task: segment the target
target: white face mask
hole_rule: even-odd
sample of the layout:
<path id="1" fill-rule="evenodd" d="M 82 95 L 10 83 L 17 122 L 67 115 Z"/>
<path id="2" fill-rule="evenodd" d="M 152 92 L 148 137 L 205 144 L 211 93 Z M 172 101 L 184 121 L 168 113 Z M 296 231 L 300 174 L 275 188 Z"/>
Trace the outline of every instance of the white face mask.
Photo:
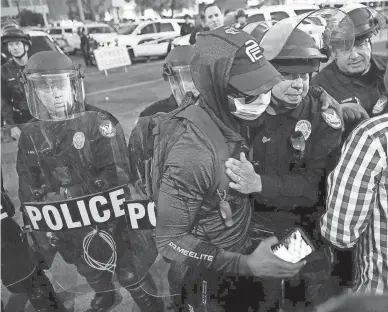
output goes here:
<path id="1" fill-rule="evenodd" d="M 271 97 L 271 91 L 262 94 L 252 102 L 248 104 L 245 104 L 245 98 L 233 98 L 235 107 L 236 107 L 236 111 L 231 113 L 240 119 L 249 120 L 254 120 L 260 117 L 265 111 L 270 103 Z"/>

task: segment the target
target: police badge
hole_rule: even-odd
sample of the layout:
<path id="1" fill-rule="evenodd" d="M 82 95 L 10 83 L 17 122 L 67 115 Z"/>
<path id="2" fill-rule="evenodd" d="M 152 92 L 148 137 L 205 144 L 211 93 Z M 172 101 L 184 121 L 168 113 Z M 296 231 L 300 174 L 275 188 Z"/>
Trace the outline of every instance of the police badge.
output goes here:
<path id="1" fill-rule="evenodd" d="M 310 122 L 306 120 L 301 120 L 299 121 L 298 121 L 295 127 L 295 132 L 300 131 L 301 131 L 305 140 L 307 140 L 309 137 L 310 136 L 312 127 Z"/>

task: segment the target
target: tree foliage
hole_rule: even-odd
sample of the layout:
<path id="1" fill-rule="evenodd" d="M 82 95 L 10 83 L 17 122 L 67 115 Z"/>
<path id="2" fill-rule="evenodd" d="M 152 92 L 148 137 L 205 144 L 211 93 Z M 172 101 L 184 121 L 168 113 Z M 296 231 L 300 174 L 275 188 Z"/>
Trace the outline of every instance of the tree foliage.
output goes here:
<path id="1" fill-rule="evenodd" d="M 29 10 L 22 10 L 19 15 L 18 17 L 20 26 L 24 27 L 25 26 L 31 26 L 44 25 L 44 23 L 45 25 L 43 16 L 41 13 L 37 13 Z"/>
<path id="2" fill-rule="evenodd" d="M 157 12 L 161 13 L 164 9 L 179 10 L 179 9 L 188 8 L 194 5 L 195 4 L 195 0 L 135 0 L 136 5 L 139 7 L 142 12 L 147 8 L 151 8 Z M 130 0 L 125 0 L 126 2 L 130 2 Z"/>
<path id="3" fill-rule="evenodd" d="M 85 19 L 90 20 L 99 20 L 103 18 L 105 13 L 112 5 L 112 0 L 82 0 L 82 4 L 84 12 Z M 69 8 L 69 12 L 68 14 L 70 19 L 80 19 L 80 16 L 77 3 L 77 0 L 67 0 L 67 4 Z"/>

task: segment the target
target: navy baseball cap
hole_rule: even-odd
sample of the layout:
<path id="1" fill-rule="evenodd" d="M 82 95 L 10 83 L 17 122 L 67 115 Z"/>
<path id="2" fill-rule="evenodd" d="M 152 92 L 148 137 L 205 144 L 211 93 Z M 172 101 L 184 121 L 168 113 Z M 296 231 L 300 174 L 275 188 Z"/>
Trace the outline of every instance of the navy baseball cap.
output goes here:
<path id="1" fill-rule="evenodd" d="M 285 80 L 282 76 L 265 58 L 262 52 L 263 52 L 261 48 L 256 41 L 251 40 L 249 45 L 242 46 L 236 53 L 230 72 L 229 84 L 231 85 L 239 91 L 247 95 L 259 95 L 268 92 L 276 85 Z"/>

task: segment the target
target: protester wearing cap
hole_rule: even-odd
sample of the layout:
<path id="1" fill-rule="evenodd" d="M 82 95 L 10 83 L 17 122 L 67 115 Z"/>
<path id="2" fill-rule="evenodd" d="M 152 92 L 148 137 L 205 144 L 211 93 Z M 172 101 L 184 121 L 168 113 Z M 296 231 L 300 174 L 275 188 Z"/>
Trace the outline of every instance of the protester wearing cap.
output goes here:
<path id="1" fill-rule="evenodd" d="M 32 44 L 31 40 L 28 34 L 25 34 L 24 31 L 18 28 L 9 28 L 2 34 L 2 47 L 4 50 L 8 50 L 12 57 L 1 67 L 1 89 L 2 109 L 1 113 L 3 122 L 8 125 L 15 125 L 25 123 L 32 119 L 32 116 L 29 111 L 25 94 L 19 78 L 18 74 L 24 67 L 27 63 L 28 59 L 28 52 Z M 19 138 L 20 134 L 20 129 L 16 126 L 11 128 L 11 135 L 16 138 Z"/>
<path id="2" fill-rule="evenodd" d="M 383 94 L 387 91 L 384 85 L 384 75 L 388 58 L 387 56 L 382 56 L 374 55 L 372 49 L 372 44 L 373 36 L 377 34 L 381 28 L 385 27 L 385 20 L 383 16 L 378 13 L 373 9 L 360 4 L 353 4 L 341 7 L 342 11 L 346 12 L 354 23 L 355 39 L 354 45 L 352 49 L 345 52 L 338 51 L 332 53 L 335 58 L 334 61 L 325 68 L 313 78 L 312 83 L 321 86 L 331 94 L 341 105 L 345 122 L 345 127 L 344 140 L 361 121 L 372 116 L 378 115 L 388 111 L 387 97 Z"/>
<path id="3" fill-rule="evenodd" d="M 247 236 L 252 213 L 249 198 L 228 188 L 228 179 L 224 170 L 225 158 L 221 159 L 219 152 L 206 134 L 211 128 L 224 139 L 224 152 L 233 157 L 239 157 L 249 143 L 245 125 L 251 120 L 259 118 L 269 104 L 271 89 L 282 80 L 281 76 L 265 59 L 259 50 L 247 52 L 246 45 L 258 46 L 254 38 L 242 31 L 229 27 L 221 27 L 215 30 L 199 34 L 190 66 L 194 83 L 200 94 L 197 104 L 208 120 L 205 127 L 199 128 L 188 124 L 169 152 L 164 164 L 164 172 L 157 201 L 156 240 L 159 252 L 167 260 L 180 262 L 189 267 L 185 278 L 182 296 L 184 310 L 205 311 L 245 311 L 258 309 L 259 299 L 263 296 L 260 282 L 254 282 L 253 277 L 292 277 L 303 267 L 303 262 L 296 264 L 287 263 L 278 258 L 272 253 L 270 246 L 278 241 L 273 237 L 265 240 L 258 246 Z M 249 78 L 257 82 L 239 90 L 240 81 Z"/>
<path id="4" fill-rule="evenodd" d="M 318 248 L 320 244 L 318 237 L 317 224 L 323 205 L 323 195 L 320 187 L 327 169 L 327 164 L 333 152 L 337 150 L 341 140 L 342 123 L 336 108 L 330 107 L 323 111 L 321 102 L 309 89 L 310 74 L 318 70 L 320 61 L 326 58 L 319 50 L 311 36 L 296 27 L 282 43 L 279 35 L 278 45 L 283 45 L 278 54 L 271 59 L 271 63 L 282 75 L 285 80 L 277 84 L 273 88 L 269 106 L 260 118 L 249 123 L 250 142 L 252 158 L 251 163 L 243 153 L 239 160 L 229 159 L 226 163 L 227 173 L 232 180 L 230 187 L 244 194 L 254 194 L 253 235 L 259 239 L 263 239 L 271 235 L 281 238 L 291 229 L 298 226 L 302 227 Z M 286 283 L 284 310 L 290 309 L 299 301 L 307 306 L 321 302 L 326 299 L 322 291 L 324 283 L 330 277 L 330 259 L 328 250 L 325 246 L 314 255 L 314 259 L 308 262 L 294 282 L 292 287 Z M 265 305 L 261 306 L 259 311 L 267 311 L 275 307 L 278 300 L 281 296 L 281 280 L 267 279 L 263 283 L 266 290 Z M 274 31 L 285 33 L 291 23 L 280 21 L 275 28 L 269 28 L 263 42 L 268 34 L 271 39 Z M 244 79 L 234 83 L 234 75 L 230 81 L 236 86 L 246 85 L 248 89 L 254 78 L 246 75 Z M 297 286 L 299 288 L 291 294 L 289 290 Z M 268 75 L 263 75 L 262 79 L 269 77 Z M 323 90 L 315 90 L 319 93 Z"/>

